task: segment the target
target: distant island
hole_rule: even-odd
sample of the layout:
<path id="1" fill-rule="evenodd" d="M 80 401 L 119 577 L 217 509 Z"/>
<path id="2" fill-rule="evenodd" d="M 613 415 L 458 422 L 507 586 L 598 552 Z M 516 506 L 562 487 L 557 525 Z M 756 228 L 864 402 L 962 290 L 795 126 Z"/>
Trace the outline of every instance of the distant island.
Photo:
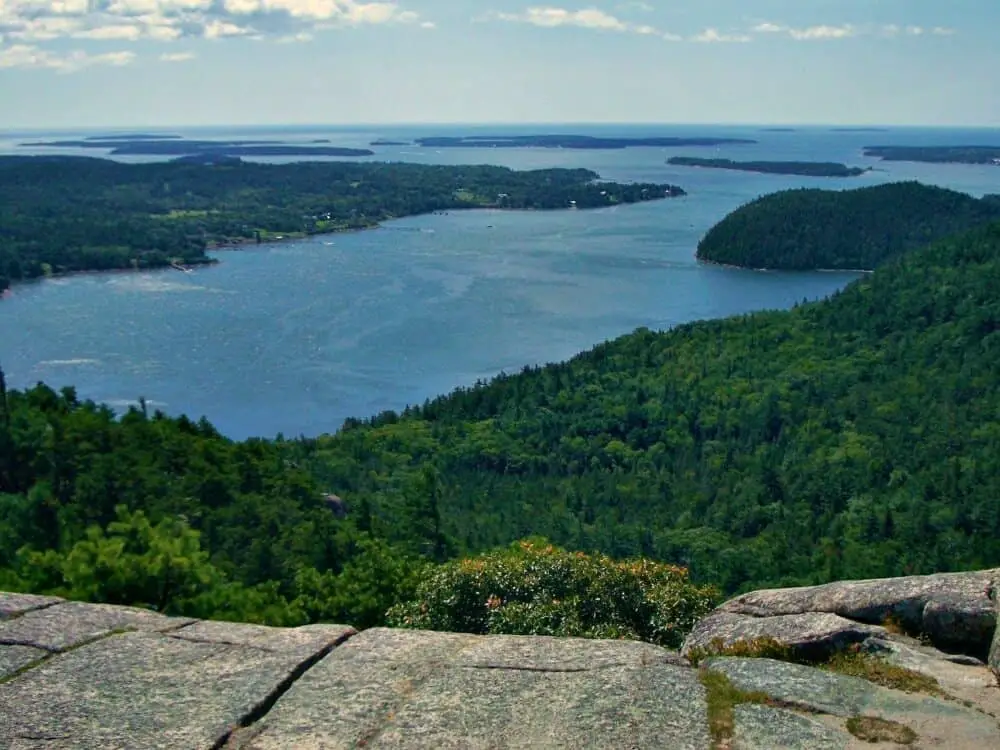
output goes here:
<path id="1" fill-rule="evenodd" d="M 110 149 L 110 155 L 175 156 L 197 155 L 262 157 L 260 156 L 316 156 L 361 157 L 374 155 L 374 151 L 367 149 L 287 144 L 278 141 L 258 140 L 190 140 L 172 136 L 147 138 L 142 136 L 120 138 L 102 137 L 74 140 L 22 143 L 22 147 Z"/>
<path id="2" fill-rule="evenodd" d="M 786 175 L 795 175 L 819 177 L 854 177 L 864 174 L 868 169 L 847 166 L 841 163 L 827 162 L 765 161 L 748 161 L 740 162 L 727 159 L 713 159 L 679 156 L 668 158 L 667 163 L 671 165 L 731 170 Z"/>
<path id="3" fill-rule="evenodd" d="M 135 133 L 133 134 L 101 135 L 97 136 L 89 136 L 83 140 L 94 142 L 107 141 L 161 140 L 180 139 L 184 136 L 173 134 L 153 134 Z"/>
<path id="4" fill-rule="evenodd" d="M 703 261 L 757 269 L 810 270 L 870 270 L 911 250 L 950 235 L 965 231 L 1000 219 L 1000 201 L 993 197 L 978 199 L 962 193 L 911 181 L 843 191 L 811 189 L 787 190 L 764 196 L 734 211 L 711 229 L 699 243 L 696 256 Z"/>
<path id="5" fill-rule="evenodd" d="M 368 144 L 374 147 L 383 146 L 405 146 L 414 145 L 412 141 L 408 141 L 384 139 L 378 139 Z"/>
<path id="6" fill-rule="evenodd" d="M 864 151 L 865 155 L 881 158 L 886 161 L 904 161 L 934 163 L 995 164 L 1000 165 L 1000 146 L 977 145 L 971 146 L 893 146 L 865 146 Z"/>
<path id="7" fill-rule="evenodd" d="M 388 219 L 437 211 L 480 208 L 540 210 L 605 207 L 685 195 L 681 188 L 668 184 L 599 182 L 599 174 L 583 169 L 514 170 L 492 166 L 434 166 L 398 163 L 304 162 L 277 165 L 245 162 L 236 157 L 201 151 L 167 163 L 125 164 L 107 159 L 73 156 L 0 156 L 0 292 L 15 281 L 74 271 L 179 267 L 212 262 L 205 252 L 212 248 L 373 227 Z"/>
<path id="8" fill-rule="evenodd" d="M 765 128 L 760 128 L 761 132 L 766 132 L 785 133 L 796 132 L 796 128 L 786 127 L 769 127 Z"/>
<path id="9" fill-rule="evenodd" d="M 555 148 L 578 149 L 623 149 L 633 147 L 662 147 L 713 146 L 731 144 L 755 144 L 755 140 L 732 138 L 698 137 L 691 138 L 677 137 L 622 138 L 575 135 L 527 135 L 525 136 L 476 136 L 454 137 L 432 137 L 418 138 L 415 142 L 422 147 L 435 148 Z"/>
<path id="10" fill-rule="evenodd" d="M 836 127 L 831 129 L 832 132 L 854 133 L 877 132 L 888 132 L 889 128 L 877 127 Z"/>

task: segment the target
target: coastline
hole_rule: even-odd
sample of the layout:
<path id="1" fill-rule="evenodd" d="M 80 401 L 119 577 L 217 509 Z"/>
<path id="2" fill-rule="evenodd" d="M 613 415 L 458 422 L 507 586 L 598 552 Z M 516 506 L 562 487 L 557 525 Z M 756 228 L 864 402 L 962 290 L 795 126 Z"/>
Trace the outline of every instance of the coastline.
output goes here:
<path id="1" fill-rule="evenodd" d="M 259 242 L 254 238 L 240 238 L 206 245 L 205 252 L 237 251 L 249 247 L 262 247 L 318 237 L 369 231 L 382 228 L 386 222 L 424 216 L 445 215 L 452 211 L 494 211 L 511 213 L 541 211 L 593 211 L 609 208 L 613 206 L 599 206 L 579 208 L 562 207 L 549 209 L 529 208 L 521 209 L 492 205 L 460 207 L 390 217 L 363 227 L 341 227 L 309 234 L 288 233 L 280 238 L 270 237 Z M 133 273 L 170 270 L 181 271 L 171 262 L 161 265 L 138 268 L 82 269 L 55 272 L 34 278 L 13 280 L 8 288 L 0 291 L 0 300 L 6 298 L 17 286 L 80 275 L 98 274 Z M 200 267 L 219 265 L 221 260 L 206 256 L 202 259 L 179 264 L 192 271 Z M 655 202 L 684 197 L 688 193 L 681 192 L 629 203 L 616 204 L 626 206 Z"/>
<path id="2" fill-rule="evenodd" d="M 794 269 L 776 268 L 769 268 L 765 267 L 757 268 L 726 263 L 709 259 L 699 258 L 696 254 L 696 259 L 698 263 L 734 270 L 750 271 L 759 273 L 770 272 L 803 273 L 851 273 L 870 274 L 874 273 L 874 269 L 851 269 L 829 268 Z"/>

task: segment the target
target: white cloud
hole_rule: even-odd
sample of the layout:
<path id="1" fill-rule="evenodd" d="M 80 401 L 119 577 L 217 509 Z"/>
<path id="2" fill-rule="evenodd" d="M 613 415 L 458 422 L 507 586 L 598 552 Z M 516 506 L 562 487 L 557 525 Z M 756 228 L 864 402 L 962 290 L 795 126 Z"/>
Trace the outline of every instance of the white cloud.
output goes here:
<path id="1" fill-rule="evenodd" d="M 855 27 L 849 24 L 839 26 L 823 25 L 813 26 L 801 29 L 789 29 L 789 34 L 793 39 L 802 40 L 842 39 L 852 37 L 858 33 Z"/>
<path id="2" fill-rule="evenodd" d="M 680 40 L 677 35 L 663 32 L 648 24 L 636 24 L 626 21 L 596 8 L 573 10 L 557 7 L 545 6 L 543 7 L 530 7 L 520 13 L 493 13 L 488 17 L 502 21 L 524 23 L 544 28 L 573 27 L 605 32 L 632 33 L 647 36 L 659 36 L 669 40 Z"/>
<path id="3" fill-rule="evenodd" d="M 95 65 L 124 66 L 130 64 L 135 58 L 135 53 L 128 51 L 121 51 L 93 54 L 78 50 L 63 54 L 54 53 L 34 45 L 18 44 L 0 48 L 0 68 L 24 68 L 49 69 L 61 72 L 72 72 Z"/>
<path id="4" fill-rule="evenodd" d="M 99 27 L 72 33 L 73 37 L 97 40 L 126 40 L 133 41 L 143 37 L 143 27 L 135 24 L 126 24 L 124 25 L 114 25 Z"/>
<path id="5" fill-rule="evenodd" d="M 702 43 L 743 43 L 750 42 L 752 38 L 748 35 L 744 34 L 728 34 L 722 33 L 714 28 L 708 28 L 695 36 L 691 37 L 691 41 Z"/>
<path id="6" fill-rule="evenodd" d="M 549 7 L 532 7 L 522 13 L 516 14 L 498 13 L 497 18 L 506 21 L 521 22 L 543 27 L 575 26 L 583 28 L 616 31 L 623 32 L 628 30 L 628 25 L 615 17 L 596 9 L 589 9 L 573 11 L 561 8 Z"/>
<path id="7" fill-rule="evenodd" d="M 953 29 L 944 27 L 934 27 L 931 31 L 932 34 L 942 36 L 952 36 L 957 32 Z"/>
<path id="8" fill-rule="evenodd" d="M 787 27 L 782 26 L 775 24 L 766 22 L 756 25 L 752 30 L 757 33 L 781 33 L 787 31 Z"/>
<path id="9" fill-rule="evenodd" d="M 177 63 L 189 61 L 195 59 L 196 55 L 192 52 L 181 52 L 177 53 L 164 53 L 160 55 L 159 60 L 165 62 Z"/>
<path id="10" fill-rule="evenodd" d="M 184 37 L 203 37 L 213 39 L 229 37 L 294 38 L 320 29 L 367 25 L 397 24 L 428 25 L 416 12 L 402 8 L 397 2 L 354 0 L 0 0 L 0 38 L 31 44 L 63 38 L 76 38 L 97 41 L 133 41 L 141 39 L 168 41 Z M 35 67 L 57 67 L 40 63 Z"/>
<path id="11" fill-rule="evenodd" d="M 832 25 L 818 25 L 799 28 L 763 21 L 752 28 L 752 32 L 758 34 L 782 34 L 799 41 L 820 40 L 835 40 L 874 35 L 889 38 L 904 36 L 918 37 L 928 33 L 924 27 L 912 25 L 902 26 L 895 24 L 857 26 L 852 24 Z M 953 34 L 954 30 L 935 27 L 929 33 L 946 35 Z"/>
<path id="12" fill-rule="evenodd" d="M 226 21 L 214 19 L 204 26 L 203 33 L 204 37 L 210 39 L 247 35 L 253 33 L 252 28 L 240 26 Z"/>

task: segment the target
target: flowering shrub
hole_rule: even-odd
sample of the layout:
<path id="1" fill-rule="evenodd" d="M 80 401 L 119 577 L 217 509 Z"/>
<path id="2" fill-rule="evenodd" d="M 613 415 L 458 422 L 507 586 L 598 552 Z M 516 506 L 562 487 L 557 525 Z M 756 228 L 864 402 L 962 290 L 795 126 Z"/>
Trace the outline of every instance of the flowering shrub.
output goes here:
<path id="1" fill-rule="evenodd" d="M 520 634 L 643 640 L 675 649 L 697 621 L 709 611 L 719 596 L 715 589 L 691 583 L 686 569 L 643 559 L 617 561 L 605 556 L 566 551 L 541 540 L 518 541 L 507 549 L 428 568 L 413 600 L 394 606 L 387 614 L 388 624 L 398 627 L 481 634 Z"/>

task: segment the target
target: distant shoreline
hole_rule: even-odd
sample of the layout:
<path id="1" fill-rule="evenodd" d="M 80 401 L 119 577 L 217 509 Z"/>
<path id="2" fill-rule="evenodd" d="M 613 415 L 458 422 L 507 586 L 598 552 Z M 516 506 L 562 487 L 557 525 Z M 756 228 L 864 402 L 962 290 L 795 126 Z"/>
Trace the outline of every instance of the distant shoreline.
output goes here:
<path id="1" fill-rule="evenodd" d="M 498 206 L 475 206 L 467 208 L 456 208 L 404 215 L 387 219 L 368 226 L 356 227 L 342 227 L 309 234 L 289 234 L 279 238 L 273 236 L 258 242 L 255 238 L 235 238 L 225 242 L 208 244 L 205 249 L 205 253 L 241 251 L 254 246 L 263 248 L 328 236 L 359 233 L 380 229 L 392 222 L 421 217 L 476 212 L 523 213 L 546 212 L 553 213 L 575 211 L 595 211 L 612 207 L 608 206 L 583 207 L 578 209 L 566 208 L 542 209 L 538 208 L 506 208 Z M 17 287 L 52 280 L 84 275 L 107 275 L 173 271 L 181 273 L 171 262 L 160 265 L 135 268 L 81 269 L 55 272 L 31 278 L 13 280 L 8 288 L 0 290 L 1 301 Z M 193 270 L 220 265 L 224 261 L 207 256 L 202 260 L 180 262 L 176 264 Z M 683 197 L 683 193 L 677 196 L 666 196 L 641 202 L 650 202 L 679 197 Z M 621 204 L 627 206 L 640 204 L 636 202 Z"/>
<path id="2" fill-rule="evenodd" d="M 845 273 L 870 274 L 874 273 L 874 269 L 849 269 L 827 268 L 797 269 L 769 268 L 765 267 L 757 268 L 721 262 L 699 257 L 696 256 L 696 261 L 700 264 L 715 266 L 732 270 L 749 271 L 759 273 Z"/>
<path id="3" fill-rule="evenodd" d="M 827 178 L 845 178 L 858 177 L 871 170 L 871 168 L 851 167 L 841 163 L 833 162 L 767 161 L 736 161 L 729 159 L 710 159 L 694 157 L 678 156 L 667 159 L 667 164 L 676 166 L 748 172 L 760 174 L 769 174 Z"/>

